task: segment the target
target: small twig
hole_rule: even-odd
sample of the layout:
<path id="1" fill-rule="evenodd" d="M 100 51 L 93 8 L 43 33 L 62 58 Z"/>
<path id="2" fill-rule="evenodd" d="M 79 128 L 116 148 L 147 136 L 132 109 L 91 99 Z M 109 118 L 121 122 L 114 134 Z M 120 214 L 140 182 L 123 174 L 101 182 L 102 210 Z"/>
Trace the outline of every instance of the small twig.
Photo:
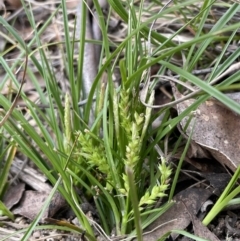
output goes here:
<path id="1" fill-rule="evenodd" d="M 21 93 L 22 88 L 25 81 L 26 72 L 27 68 L 28 59 L 28 55 L 26 55 L 25 65 L 23 77 L 21 82 L 20 87 L 14 100 L 11 106 L 3 118 L 0 122 L 0 127 L 2 127 L 6 121 L 7 121 L 17 104 L 18 99 Z"/>
<path id="2" fill-rule="evenodd" d="M 179 80 L 174 77 L 170 76 L 158 75 L 154 75 L 150 77 L 152 78 L 156 78 L 154 77 L 161 78 L 160 82 L 161 81 L 164 80 L 164 84 L 165 82 L 170 80 L 179 84 L 192 91 L 196 91 L 197 90 L 193 88 L 193 87 L 186 83 Z"/>
<path id="3" fill-rule="evenodd" d="M 197 89 L 199 90 L 194 91 L 191 93 L 179 99 L 166 104 L 160 105 L 150 105 L 141 100 L 141 96 L 140 95 L 140 99 L 143 105 L 150 108 L 158 108 L 169 107 L 175 105 L 184 101 L 200 93 L 201 93 L 202 89 Z M 240 62 L 237 62 L 231 66 L 223 73 L 211 81 L 209 84 L 211 86 L 216 83 L 221 79 L 231 73 L 240 69 Z M 185 86 L 185 83 L 180 82 L 175 79 L 170 79 L 173 81 Z M 146 87 L 145 85 L 144 90 L 145 91 L 146 91 L 145 87 Z"/>

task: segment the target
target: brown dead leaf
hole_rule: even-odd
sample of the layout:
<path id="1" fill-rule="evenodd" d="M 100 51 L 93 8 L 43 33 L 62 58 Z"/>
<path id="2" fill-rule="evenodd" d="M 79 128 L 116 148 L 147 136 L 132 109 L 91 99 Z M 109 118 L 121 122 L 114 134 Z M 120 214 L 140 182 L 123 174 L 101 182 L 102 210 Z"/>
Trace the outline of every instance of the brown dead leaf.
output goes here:
<path id="1" fill-rule="evenodd" d="M 200 173 L 200 177 L 201 176 L 205 178 L 209 181 L 211 186 L 215 189 L 214 192 L 216 195 L 220 195 L 224 190 L 231 178 L 231 176 L 229 174 L 225 173 Z"/>
<path id="2" fill-rule="evenodd" d="M 17 9 L 21 7 L 22 5 L 21 0 L 6 0 L 9 5 L 12 9 Z"/>
<path id="3" fill-rule="evenodd" d="M 52 217 L 61 209 L 66 207 L 67 206 L 67 202 L 66 201 L 59 192 L 56 192 L 51 201 L 49 206 L 48 217 Z"/>
<path id="4" fill-rule="evenodd" d="M 193 128 L 192 140 L 203 148 L 209 151 L 213 157 L 217 160 L 223 165 L 230 168 L 234 172 L 240 163 L 239 155 L 240 157 L 240 116 L 235 113 L 224 106 L 218 101 L 214 99 L 210 99 L 199 106 L 195 112 L 193 118 L 186 131 L 186 135 L 189 136 Z M 179 115 L 192 104 L 196 101 L 194 99 L 190 99 L 177 104 L 177 109 Z M 240 93 L 231 93 L 226 95 L 240 104 Z M 182 98 L 182 96 L 173 85 L 173 92 L 176 99 Z M 188 117 L 182 119 L 181 123 L 180 123 L 183 129 L 188 120 Z"/>
<path id="5" fill-rule="evenodd" d="M 43 205 L 49 194 L 47 193 L 40 192 L 34 191 L 26 191 L 23 196 L 21 201 L 18 207 L 13 209 L 13 213 L 16 214 L 23 216 L 31 220 L 33 220 L 38 214 L 41 210 Z M 43 215 L 43 219 L 48 217 L 48 210 L 46 210 Z"/>
<path id="6" fill-rule="evenodd" d="M 191 217 L 189 213 L 192 215 L 196 215 L 199 210 L 204 202 L 208 199 L 211 194 L 209 190 L 198 188 L 190 188 L 192 189 L 187 189 L 181 192 L 174 197 L 174 199 L 176 202 L 173 206 L 164 213 L 155 221 L 144 230 L 143 241 L 155 241 L 167 233 L 174 229 L 184 230 L 191 222 Z M 174 238 L 176 238 L 177 234 L 170 235 Z"/>
<path id="7" fill-rule="evenodd" d="M 5 8 L 5 5 L 3 0 L 0 0 L 0 8 L 1 10 Z"/>
<path id="8" fill-rule="evenodd" d="M 75 9 L 77 6 L 79 2 L 78 0 L 67 0 L 66 3 L 67 8 L 70 9 Z"/>
<path id="9" fill-rule="evenodd" d="M 193 141 L 190 144 L 188 152 L 188 156 L 189 158 L 196 157 L 201 159 L 206 158 L 211 158 L 211 157 L 208 151 L 204 148 L 203 148 Z"/>
<path id="10" fill-rule="evenodd" d="M 215 234 L 210 231 L 206 226 L 204 226 L 200 220 L 195 217 L 197 216 L 191 215 L 192 222 L 194 231 L 194 234 L 199 237 L 213 241 L 220 241 Z"/>
<path id="11" fill-rule="evenodd" d="M 19 203 L 19 202 L 22 197 L 25 190 L 25 183 L 20 183 L 14 186 L 10 186 L 10 187 L 7 191 L 5 197 L 4 195 L 3 201 L 7 208 L 10 209 L 15 205 Z"/>
<path id="12" fill-rule="evenodd" d="M 23 216 L 31 220 L 33 220 L 38 214 L 41 210 L 49 194 L 49 193 L 34 191 L 26 191 L 23 196 L 21 201 L 20 202 L 19 206 L 13 209 L 13 213 L 16 214 Z M 46 218 L 53 217 L 59 210 L 60 209 L 66 206 L 66 202 L 58 192 L 54 195 L 54 196 L 50 203 L 49 207 L 46 209 L 41 219 L 41 223 L 42 221 L 43 223 Z"/>

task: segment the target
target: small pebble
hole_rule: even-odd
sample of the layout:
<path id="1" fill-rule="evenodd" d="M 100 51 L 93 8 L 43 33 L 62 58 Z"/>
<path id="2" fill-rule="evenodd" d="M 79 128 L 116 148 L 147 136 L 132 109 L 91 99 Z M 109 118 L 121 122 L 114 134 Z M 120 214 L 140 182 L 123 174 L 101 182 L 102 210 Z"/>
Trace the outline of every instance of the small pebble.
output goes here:
<path id="1" fill-rule="evenodd" d="M 55 239 L 53 238 L 46 238 L 46 241 L 55 241 Z"/>
<path id="2" fill-rule="evenodd" d="M 20 223 L 23 219 L 23 217 L 18 217 L 15 219 L 15 223 Z"/>
<path id="3" fill-rule="evenodd" d="M 33 234 L 34 239 L 35 238 L 39 238 L 41 235 L 40 231 L 35 231 Z"/>
<path id="4" fill-rule="evenodd" d="M 27 223 L 25 219 L 21 219 L 19 222 L 20 225 L 26 225 Z"/>

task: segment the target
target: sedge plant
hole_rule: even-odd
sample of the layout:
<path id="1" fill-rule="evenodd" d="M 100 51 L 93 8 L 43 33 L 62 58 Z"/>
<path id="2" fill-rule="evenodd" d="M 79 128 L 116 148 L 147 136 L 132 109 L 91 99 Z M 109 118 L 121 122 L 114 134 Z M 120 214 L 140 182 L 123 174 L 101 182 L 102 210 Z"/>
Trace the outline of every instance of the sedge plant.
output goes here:
<path id="1" fill-rule="evenodd" d="M 233 53 L 225 57 L 229 45 L 238 38 L 236 33 L 240 23 L 229 23 L 240 7 L 238 4 L 226 4 L 227 11 L 215 23 L 210 31 L 204 33 L 204 26 L 209 17 L 213 6 L 219 6 L 216 1 L 204 0 L 197 15 L 192 12 L 191 7 L 195 4 L 195 0 L 181 1 L 174 1 L 167 7 L 150 16 L 147 14 L 151 9 L 146 9 L 143 0 L 138 6 L 132 1 L 108 0 L 110 11 L 115 11 L 127 27 L 127 34 L 125 39 L 118 44 L 108 39 L 108 32 L 101 9 L 97 0 L 92 1 L 99 16 L 99 24 L 103 35 L 102 46 L 102 60 L 86 104 L 80 108 L 77 103 L 81 100 L 82 86 L 81 78 L 83 70 L 82 64 L 85 40 L 81 39 L 79 44 L 77 65 L 74 58 L 74 48 L 76 40 L 71 34 L 69 28 L 66 1 L 62 0 L 46 21 L 38 28 L 33 15 L 31 3 L 27 4 L 22 0 L 23 7 L 34 33 L 31 40 L 26 44 L 10 24 L 1 16 L 0 21 L 6 28 L 10 37 L 6 36 L 13 46 L 0 55 L 0 60 L 6 74 L 0 85 L 1 89 L 9 78 L 18 89 L 19 84 L 14 72 L 15 68 L 22 67 L 23 63 L 22 59 L 27 55 L 29 59 L 46 83 L 46 91 L 40 87 L 36 74 L 31 68 L 27 66 L 27 73 L 38 93 L 40 102 L 49 108 L 43 108 L 32 102 L 26 94 L 21 91 L 21 96 L 31 117 L 35 123 L 35 127 L 30 125 L 24 112 L 15 108 L 1 130 L 1 144 L 2 156 L 6 155 L 8 161 L 0 163 L 6 172 L 0 177 L 4 183 L 0 185 L 1 197 L 7 186 L 6 174 L 15 155 L 19 152 L 28 157 L 48 179 L 54 187 L 44 207 L 48 205 L 57 189 L 66 200 L 81 224 L 81 229 L 67 224 L 59 229 L 81 233 L 85 232 L 88 240 L 96 240 L 92 223 L 82 211 L 81 206 L 86 200 L 94 205 L 99 216 L 102 232 L 107 237 L 115 230 L 116 235 L 129 235 L 143 241 L 144 229 L 171 206 L 171 199 L 174 194 L 177 175 L 171 188 L 170 183 L 172 170 L 168 163 L 167 154 L 156 150 L 164 148 L 164 139 L 171 135 L 178 123 L 212 95 L 233 111 L 240 114 L 239 105 L 219 91 L 220 87 L 226 89 L 237 82 L 238 75 L 234 74 L 214 86 L 208 84 L 229 68 L 239 57 L 239 48 Z M 202 91 L 193 104 L 175 118 L 170 118 L 169 106 L 157 113 L 165 113 L 162 121 L 157 129 L 152 129 L 153 115 L 154 92 L 150 87 L 143 104 L 139 98 L 141 89 L 140 84 L 147 83 L 149 76 L 145 74 L 154 64 L 160 64 L 158 74 L 163 74 L 167 69 L 178 75 L 181 82 L 189 81 Z M 61 58 L 70 86 L 70 94 L 62 93 L 58 85 L 56 75 L 48 58 L 48 48 L 54 45 L 59 46 L 63 50 Z M 55 17 L 62 12 L 63 17 L 64 37 L 60 41 L 49 44 L 42 44 L 41 35 Z M 199 66 L 205 68 L 206 62 L 202 60 L 208 56 L 209 48 L 216 42 L 226 43 L 221 53 L 214 62 L 208 58 L 207 64 L 215 67 L 205 82 L 190 72 Z M 159 19 L 167 19 L 177 17 L 181 16 L 181 27 L 169 37 L 152 30 L 149 25 Z M 218 212 L 239 192 L 236 188 L 232 193 L 228 190 L 218 204 Z M 195 35 L 188 41 L 177 43 L 172 39 L 181 34 L 187 27 Z M 22 230 L 24 235 L 22 240 L 27 240 L 36 227 L 43 211 L 31 224 L 28 230 Z M 95 94 L 97 98 L 95 120 L 92 126 L 87 126 Z M 11 100 L 1 93 L 0 101 L 5 112 L 11 107 Z M 19 54 L 10 66 L 5 58 L 13 47 Z M 116 88 L 113 83 L 113 72 L 118 66 L 121 77 L 121 84 Z M 159 199 L 167 201 L 156 209 L 155 205 Z M 107 76 L 107 83 L 100 83 L 104 71 Z M 214 216 L 211 212 L 211 219 L 206 219 L 203 224 L 208 224 Z M 185 60 L 176 64 L 175 57 Z M 81 189 L 83 195 L 78 196 L 76 190 Z M 87 8 L 83 8 L 83 16 L 86 16 Z M 224 36 L 228 32 L 232 32 L 230 36 Z M 171 189 L 168 202 L 167 193 Z M 153 49 L 150 53 L 149 43 Z M 185 236 L 193 236 L 185 232 Z M 151 6 L 156 6 L 154 0 Z M 82 25 L 87 20 L 83 18 Z M 145 13 L 149 18 L 144 19 Z M 6 210 L 5 213 L 12 217 Z"/>

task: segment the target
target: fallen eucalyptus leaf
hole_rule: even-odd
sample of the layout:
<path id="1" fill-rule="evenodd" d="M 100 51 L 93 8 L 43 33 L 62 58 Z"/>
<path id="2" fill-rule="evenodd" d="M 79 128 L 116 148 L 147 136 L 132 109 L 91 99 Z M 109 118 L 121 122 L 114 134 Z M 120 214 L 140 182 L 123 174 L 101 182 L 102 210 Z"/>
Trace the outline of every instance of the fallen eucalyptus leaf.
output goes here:
<path id="1" fill-rule="evenodd" d="M 42 207 L 49 194 L 47 193 L 43 193 L 35 191 L 26 191 L 23 195 L 23 196 L 20 203 L 17 207 L 13 209 L 13 214 L 23 216 L 31 220 L 33 220 L 41 210 Z M 44 219 L 48 217 L 48 210 L 46 210 L 43 215 L 42 219 Z"/>
<path id="2" fill-rule="evenodd" d="M 7 0 L 7 1 L 9 5 L 12 9 L 19 9 L 22 5 L 21 0 Z"/>
<path id="3" fill-rule="evenodd" d="M 191 218 L 197 214 L 201 207 L 204 202 L 211 196 L 211 192 L 209 190 L 200 188 L 192 188 L 181 191 L 174 198 L 175 204 L 171 207 L 157 219 L 144 230 L 143 235 L 143 241 L 156 241 L 164 235 L 174 229 L 181 230 L 185 229 L 191 222 Z M 172 233 L 171 235 L 173 240 L 177 239 L 178 234 Z M 132 239 L 135 241 L 137 239 Z M 188 215 L 191 214 L 192 216 Z"/>
<path id="4" fill-rule="evenodd" d="M 22 197 L 25 190 L 25 183 L 20 183 L 14 186 L 10 186 L 3 199 L 3 201 L 7 208 L 10 209 L 15 205 L 19 203 L 19 202 Z"/>
<path id="5" fill-rule="evenodd" d="M 194 232 L 195 235 L 202 238 L 213 241 L 220 241 L 220 239 L 218 239 L 218 237 L 205 226 L 202 223 L 197 217 L 196 219 L 196 216 L 190 214 L 191 216 Z"/>
<path id="6" fill-rule="evenodd" d="M 38 214 L 41 210 L 45 202 L 48 197 L 49 193 L 45 192 L 41 192 L 35 191 L 29 190 L 31 191 L 25 191 L 21 200 L 19 204 L 16 208 L 13 208 L 13 214 L 15 214 L 23 216 L 31 220 L 35 219 Z M 41 222 L 44 222 L 45 219 L 50 217 L 50 218 L 54 216 L 60 209 L 65 208 L 67 204 L 65 200 L 58 191 L 53 197 L 49 205 L 45 211 L 41 219 Z"/>
<path id="7" fill-rule="evenodd" d="M 240 120 L 240 116 L 230 110 L 217 100 L 214 99 L 210 99 L 200 105 L 194 113 L 194 117 L 192 119 L 187 129 L 185 134 L 189 136 L 193 128 L 192 140 L 203 148 L 209 151 L 212 156 L 224 166 L 228 167 L 234 172 L 240 163 Z M 190 99 L 177 104 L 177 109 L 179 115 L 192 104 L 196 101 L 194 99 Z M 240 92 L 235 92 L 237 93 L 225 94 L 230 98 L 234 100 L 238 103 L 240 103 Z M 174 84 L 172 84 L 173 93 L 176 99 L 178 99 L 182 97 L 181 93 L 177 90 Z M 186 124 L 189 117 L 187 117 L 182 119 L 180 123 L 183 129 Z"/>

